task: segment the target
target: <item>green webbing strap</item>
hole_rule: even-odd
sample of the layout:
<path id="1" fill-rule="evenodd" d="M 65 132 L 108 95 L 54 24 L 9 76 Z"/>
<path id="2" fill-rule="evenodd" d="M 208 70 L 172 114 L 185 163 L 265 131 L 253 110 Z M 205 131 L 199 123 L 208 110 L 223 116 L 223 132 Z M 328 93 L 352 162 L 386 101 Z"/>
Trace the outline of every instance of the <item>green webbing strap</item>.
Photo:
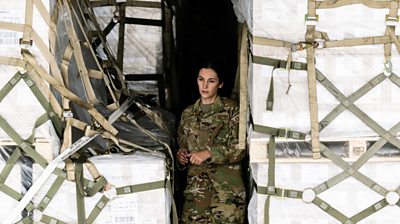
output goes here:
<path id="1" fill-rule="evenodd" d="M 99 201 L 97 202 L 89 216 L 87 220 L 86 219 L 87 223 L 93 223 L 97 217 L 106 205 L 110 199 L 103 195 Z"/>
<path id="2" fill-rule="evenodd" d="M 48 114 L 46 113 L 44 114 L 43 114 L 37 118 L 33 127 L 32 134 L 26 139 L 25 140 L 25 141 L 30 143 L 33 144 L 35 139 L 35 129 L 40 126 L 47 122 L 49 119 Z"/>
<path id="3" fill-rule="evenodd" d="M 388 141 L 381 137 L 373 145 L 369 147 L 367 151 L 355 161 L 352 165 L 353 168 L 358 169 L 367 162 L 368 159 L 372 157 L 375 153 L 387 143 L 387 142 Z M 399 122 L 388 131 L 391 135 L 396 135 L 400 130 L 400 122 Z"/>
<path id="4" fill-rule="evenodd" d="M 269 216 L 270 196 L 282 196 L 293 197 L 297 198 L 302 196 L 301 192 L 288 189 L 286 193 L 284 189 L 276 188 L 275 185 L 275 137 L 283 137 L 295 139 L 304 140 L 306 135 L 304 133 L 293 131 L 286 129 L 282 129 L 265 126 L 261 125 L 253 124 L 254 131 L 270 135 L 268 146 L 268 162 L 269 160 L 268 169 L 268 188 L 262 187 L 258 187 L 256 192 L 260 191 L 268 195 L 265 202 L 264 209 L 264 223 L 269 224 Z"/>
<path id="5" fill-rule="evenodd" d="M 28 216 L 26 217 L 25 217 L 16 223 L 17 224 L 29 224 L 33 223 L 33 220 Z"/>
<path id="6" fill-rule="evenodd" d="M 275 188 L 275 192 L 273 193 L 272 193 L 268 191 L 268 187 L 260 186 L 257 185 L 256 188 L 256 192 L 259 194 L 263 194 L 273 196 L 291 198 L 298 199 L 302 199 L 303 192 L 301 191 L 296 190 L 279 188 Z"/>
<path id="7" fill-rule="evenodd" d="M 273 66 L 273 69 L 271 73 L 270 86 L 267 98 L 266 106 L 266 110 L 272 111 L 273 110 L 274 98 L 274 94 L 273 73 L 276 68 L 288 69 L 287 68 L 291 69 L 300 70 L 306 70 L 307 68 L 306 64 L 305 63 L 295 62 L 290 62 L 290 66 L 286 66 L 288 62 L 286 60 L 282 60 L 276 59 L 257 56 L 253 56 L 253 63 L 266 65 L 271 66 Z"/>
<path id="8" fill-rule="evenodd" d="M 267 98 L 266 106 L 266 110 L 271 111 L 273 110 L 274 98 L 274 86 L 273 77 L 273 73 L 275 69 L 274 67 L 271 73 L 270 86 Z"/>
<path id="9" fill-rule="evenodd" d="M 275 195 L 276 194 L 275 181 L 275 136 L 273 135 L 271 135 L 269 139 L 268 148 L 268 163 L 269 161 L 268 168 L 268 184 L 267 193 L 273 195 L 271 194 Z"/>
<path id="10" fill-rule="evenodd" d="M 44 109 L 48 115 L 54 126 L 56 131 L 59 136 L 62 136 L 62 124 L 61 120 L 56 114 L 43 94 L 34 82 L 29 75 L 25 74 L 22 77 L 30 89 L 37 99 Z"/>
<path id="11" fill-rule="evenodd" d="M 117 195 L 121 195 L 135 193 L 139 192 L 152 190 L 161 188 L 165 188 L 165 180 L 160 180 L 162 181 L 158 181 L 140 184 L 132 185 L 116 188 L 117 194 Z"/>
<path id="12" fill-rule="evenodd" d="M 273 135 L 277 137 L 292 138 L 290 139 L 304 140 L 306 136 L 306 134 L 300 132 L 294 131 L 288 130 L 290 129 L 276 128 L 255 124 L 253 124 L 253 127 L 254 131 L 261 133 L 264 133 L 272 136 Z"/>
<path id="13" fill-rule="evenodd" d="M 56 180 L 55 180 L 50 188 L 37 207 L 37 209 L 43 212 L 47 207 L 50 203 L 54 196 L 56 194 L 66 178 L 66 174 L 62 169 L 58 168 L 56 168 L 53 172 L 53 174 L 57 176 Z M 41 221 L 45 223 L 64 223 L 52 217 L 43 214 Z"/>
<path id="14" fill-rule="evenodd" d="M 343 214 L 339 211 L 334 208 L 329 204 L 318 197 L 317 197 L 311 202 L 314 204 L 324 211 L 330 215 L 343 223 L 347 223 L 349 219 L 348 217 Z"/>
<path id="15" fill-rule="evenodd" d="M 37 209 L 43 212 L 47 207 L 51 201 L 54 197 L 57 192 L 62 185 L 65 179 L 65 177 L 57 176 L 56 180 L 55 180 L 50 188 L 37 207 Z"/>
<path id="16" fill-rule="evenodd" d="M 90 197 L 101 191 L 103 188 L 107 183 L 107 181 L 105 177 L 104 176 L 100 176 L 95 182 L 91 181 L 84 181 L 86 182 L 84 191 L 86 196 Z"/>
<path id="17" fill-rule="evenodd" d="M 253 56 L 253 63 L 271 66 L 275 68 L 278 68 L 287 69 L 287 61 L 278 59 L 264 57 L 258 56 Z M 291 61 L 290 64 L 290 69 L 298 70 L 302 70 L 306 71 L 307 69 L 307 64 L 302 62 Z"/>
<path id="18" fill-rule="evenodd" d="M 40 221 L 44 223 L 51 224 L 68 224 L 57 219 L 47 215 L 43 214 L 41 219 Z"/>
<path id="19" fill-rule="evenodd" d="M 388 205 L 389 205 L 385 198 L 381 200 L 360 212 L 355 215 L 352 217 L 351 218 L 352 223 L 356 223 L 367 217 L 372 214 L 380 210 Z"/>
<path id="20" fill-rule="evenodd" d="M 338 89 L 325 78 L 324 77 L 321 83 L 344 107 L 350 111 L 366 124 L 369 127 L 378 134 L 392 144 L 398 148 L 400 148 L 400 140 L 395 137 L 389 133 L 381 126 L 375 121 L 372 119 L 365 113 L 361 110 L 342 93 L 341 93 L 339 89 Z M 378 79 L 374 79 L 371 81 L 375 82 L 379 82 L 379 77 L 378 75 Z M 318 75 L 322 77 L 322 74 Z M 372 84 L 370 85 L 376 85 L 374 84 L 370 83 Z"/>
<path id="21" fill-rule="evenodd" d="M 174 198 L 172 196 L 172 206 L 171 204 L 172 208 L 171 210 L 172 214 L 172 223 L 174 224 L 178 224 L 178 218 L 176 206 Z M 166 187 L 170 194 L 171 192 L 171 195 L 173 191 L 172 188 L 171 181 L 167 179 L 166 182 Z"/>
<path id="22" fill-rule="evenodd" d="M 269 215 L 270 201 L 270 197 L 272 196 L 268 195 L 267 196 L 264 206 L 264 224 L 269 224 Z"/>
<path id="23" fill-rule="evenodd" d="M 5 165 L 0 174 L 0 186 L 4 184 L 6 180 L 13 168 L 16 163 L 21 155 L 21 151 L 20 148 L 16 147 L 13 152 L 9 159 L 7 161 Z"/>
<path id="24" fill-rule="evenodd" d="M 264 211 L 265 211 L 264 216 L 264 221 L 265 223 L 269 223 L 269 215 L 270 199 L 270 195 L 274 195 L 276 194 L 275 181 L 275 135 L 270 135 L 268 146 L 268 162 L 269 160 L 268 167 L 268 171 L 267 192 L 268 194 L 266 202 L 265 200 Z"/>
<path id="25" fill-rule="evenodd" d="M 18 72 L 7 82 L 0 91 L 0 103 L 4 98 L 14 87 L 19 81 L 21 78 L 21 76 L 19 72 Z"/>
<path id="26" fill-rule="evenodd" d="M 375 182 L 368 177 L 361 173 L 356 169 L 355 169 L 346 162 L 340 157 L 333 152 L 328 148 L 325 145 L 321 144 L 321 152 L 327 157 L 335 164 L 344 170 L 344 171 L 348 173 L 344 175 L 347 175 L 352 176 L 359 181 L 376 192 L 384 197 L 385 197 L 388 192 L 389 191 Z"/>
<path id="27" fill-rule="evenodd" d="M 163 181 L 159 181 L 141 184 L 127 186 L 116 188 L 117 194 L 118 195 L 122 195 L 140 192 L 152 190 L 157 189 L 164 188 L 168 185 L 169 181 L 167 180 L 161 180 Z M 97 217 L 106 205 L 110 199 L 103 195 L 99 201 L 98 201 L 93 209 L 90 214 L 87 220 L 86 219 L 87 223 L 93 223 Z M 177 223 L 177 216 L 176 209 L 172 208 L 174 213 L 173 215 L 174 221 L 176 217 L 176 222 L 173 223 Z"/>
<path id="28" fill-rule="evenodd" d="M 83 181 L 83 164 L 79 162 L 77 162 L 76 164 L 75 162 L 75 167 L 76 195 L 77 208 L 78 222 L 80 224 L 84 224 L 86 223 L 85 206 L 84 196 Z"/>
<path id="29" fill-rule="evenodd" d="M 391 75 L 389 77 L 390 80 L 399 87 L 400 87 L 400 77 L 393 73 L 391 73 Z"/>
<path id="30" fill-rule="evenodd" d="M 23 140 L 18 134 L 8 123 L 0 114 L 0 128 L 2 128 L 17 145 L 28 154 L 28 156 L 35 160 L 35 162 L 42 166 L 42 167 L 46 167 L 48 163 L 46 159 L 45 159 L 31 147 L 31 144 Z"/>
<path id="31" fill-rule="evenodd" d="M 6 164 L 2 170 L 1 174 L 0 175 L 0 191 L 9 196 L 17 201 L 21 200 L 22 196 L 22 194 L 7 186 L 5 183 L 14 166 L 18 160 L 21 155 L 21 151 L 19 147 L 17 145 L 16 147 L 9 159 L 7 160 Z M 26 210 L 29 211 L 33 210 L 34 208 L 33 204 L 31 202 L 26 206 Z"/>
<path id="32" fill-rule="evenodd" d="M 385 80 L 387 77 L 382 73 L 376 76 L 356 91 L 347 98 L 346 103 L 348 104 L 353 103 L 368 92 Z M 346 109 L 346 107 L 342 103 L 338 105 L 334 108 L 334 109 L 321 120 L 319 126 L 321 131 Z M 320 71 L 316 70 L 317 78 L 318 81 L 327 89 L 328 89 L 332 94 L 337 93 L 333 96 L 338 97 L 339 91 Z"/>
<path id="33" fill-rule="evenodd" d="M 21 155 L 21 150 L 17 147 L 16 147 L 10 158 L 7 161 L 5 166 L 2 171 L 0 175 L 0 191 L 18 201 L 22 198 L 22 194 L 12 189 L 6 185 L 5 184 L 7 178 Z M 29 207 L 33 207 L 33 206 L 30 202 Z"/>
<path id="34" fill-rule="evenodd" d="M 384 146 L 387 142 L 385 139 L 381 138 L 373 144 L 373 145 L 369 147 L 367 151 L 356 160 L 351 166 L 352 169 L 357 170 L 368 161 L 368 159 L 372 157 L 378 150 Z M 335 185 L 350 176 L 348 172 L 346 170 L 341 173 L 337 175 L 336 175 L 325 182 L 317 186 L 313 189 L 316 193 L 317 194 L 321 193 L 331 187 Z M 388 131 L 393 134 L 400 132 L 400 122 Z M 376 186 L 372 186 L 378 190 L 380 190 L 380 186 L 378 185 Z M 384 194 L 385 192 L 384 191 L 380 194 Z"/>

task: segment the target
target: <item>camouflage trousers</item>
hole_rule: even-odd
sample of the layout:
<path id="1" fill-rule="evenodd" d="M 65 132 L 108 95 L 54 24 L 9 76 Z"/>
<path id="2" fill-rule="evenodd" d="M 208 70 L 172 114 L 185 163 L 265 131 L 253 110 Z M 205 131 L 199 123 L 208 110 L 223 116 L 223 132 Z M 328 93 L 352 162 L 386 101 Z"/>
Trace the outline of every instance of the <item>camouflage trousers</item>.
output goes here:
<path id="1" fill-rule="evenodd" d="M 245 211 L 246 205 L 245 198 L 246 196 L 244 184 L 242 179 L 240 167 L 232 169 L 229 165 L 215 169 L 204 169 L 197 167 L 193 169 L 189 168 L 187 180 L 187 186 L 184 195 L 185 199 L 181 221 L 182 224 L 240 224 L 244 223 L 245 217 Z"/>

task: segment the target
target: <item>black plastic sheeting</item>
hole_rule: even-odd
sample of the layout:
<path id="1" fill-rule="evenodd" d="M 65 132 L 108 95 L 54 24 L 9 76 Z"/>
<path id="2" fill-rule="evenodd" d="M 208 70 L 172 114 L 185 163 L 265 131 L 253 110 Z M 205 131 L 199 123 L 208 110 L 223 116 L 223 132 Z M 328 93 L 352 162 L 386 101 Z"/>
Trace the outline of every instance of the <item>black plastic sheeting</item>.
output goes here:
<path id="1" fill-rule="evenodd" d="M 163 142 L 171 146 L 174 141 L 174 135 L 169 133 L 175 133 L 176 117 L 171 113 L 158 107 L 151 107 L 150 109 L 160 114 L 170 130 L 168 133 L 161 129 L 147 116 L 142 113 L 139 108 L 132 106 L 128 109 L 127 113 L 132 113 L 134 118 L 139 125 L 146 129 Z M 138 128 L 127 121 L 123 121 L 119 119 L 112 124 L 119 132 L 116 137 L 120 138 L 141 146 L 153 148 L 161 147 L 159 143 Z M 104 106 L 109 104 L 110 95 L 103 79 L 89 79 L 94 90 L 98 103 L 94 106 L 106 119 L 112 112 Z M 73 93 L 85 100 L 87 99 L 83 82 L 80 76 L 78 65 L 73 55 L 69 62 L 68 69 L 68 87 Z M 70 43 L 65 23 L 70 17 L 60 15 L 57 24 L 57 32 L 58 34 L 56 48 L 55 52 L 61 52 L 56 54 L 56 61 L 60 62 L 59 66 L 61 66 L 61 62 L 63 58 L 63 53 Z M 88 124 L 93 124 L 92 119 L 88 111 L 75 104 L 71 104 L 71 108 L 74 118 L 82 121 Z M 87 47 L 82 47 L 81 49 L 85 60 L 85 64 L 88 70 L 93 69 L 98 70 L 97 58 L 91 53 L 92 49 Z M 97 137 L 89 146 L 94 147 L 101 151 L 110 151 L 110 145 L 108 141 Z M 77 24 L 79 23 L 74 16 L 72 19 L 78 37 L 81 41 L 85 40 L 83 32 Z M 73 129 L 73 142 L 82 137 L 82 131 Z M 53 91 L 61 105 L 61 98 L 57 91 Z M 81 22 L 85 19 L 79 18 Z M 111 79 L 108 81 L 117 81 Z M 119 86 L 117 82 L 115 86 Z M 118 102 L 122 104 L 124 102 Z"/>

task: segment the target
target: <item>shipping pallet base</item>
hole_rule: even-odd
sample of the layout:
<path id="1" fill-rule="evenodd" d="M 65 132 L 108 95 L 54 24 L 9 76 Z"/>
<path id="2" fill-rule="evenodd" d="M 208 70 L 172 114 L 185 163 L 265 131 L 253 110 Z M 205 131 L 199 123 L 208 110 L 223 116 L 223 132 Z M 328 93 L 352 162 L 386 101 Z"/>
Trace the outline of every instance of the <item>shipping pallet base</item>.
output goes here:
<path id="1" fill-rule="evenodd" d="M 323 156 L 319 159 L 312 158 L 311 144 L 307 141 L 281 140 L 276 140 L 276 161 L 289 162 L 325 162 L 330 160 Z M 369 147 L 375 143 L 378 139 L 373 137 L 371 138 L 358 138 L 342 140 L 329 140 L 321 141 L 322 144 L 326 146 L 346 161 L 351 162 L 355 161 L 367 151 Z M 250 162 L 268 162 L 268 138 L 255 138 L 250 140 L 249 146 Z M 387 142 L 370 160 L 371 161 L 400 161 L 400 153 L 399 149 Z"/>

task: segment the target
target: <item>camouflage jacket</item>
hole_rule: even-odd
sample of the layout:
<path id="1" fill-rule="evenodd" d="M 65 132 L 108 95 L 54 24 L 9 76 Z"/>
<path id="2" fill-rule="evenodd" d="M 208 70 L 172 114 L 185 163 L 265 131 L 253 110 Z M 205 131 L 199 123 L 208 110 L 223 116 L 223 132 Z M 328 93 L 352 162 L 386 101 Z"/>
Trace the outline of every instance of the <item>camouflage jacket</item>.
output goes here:
<path id="1" fill-rule="evenodd" d="M 178 131 L 178 137 L 180 148 L 185 148 L 190 152 L 206 150 L 210 151 L 212 155 L 210 159 L 206 161 L 206 164 L 217 164 L 221 165 L 226 164 L 237 164 L 245 157 L 245 150 L 238 148 L 239 111 L 236 101 L 222 98 L 218 96 L 217 97 L 211 108 L 207 113 L 203 113 L 200 106 L 200 98 L 195 103 L 184 110 L 182 114 Z"/>

